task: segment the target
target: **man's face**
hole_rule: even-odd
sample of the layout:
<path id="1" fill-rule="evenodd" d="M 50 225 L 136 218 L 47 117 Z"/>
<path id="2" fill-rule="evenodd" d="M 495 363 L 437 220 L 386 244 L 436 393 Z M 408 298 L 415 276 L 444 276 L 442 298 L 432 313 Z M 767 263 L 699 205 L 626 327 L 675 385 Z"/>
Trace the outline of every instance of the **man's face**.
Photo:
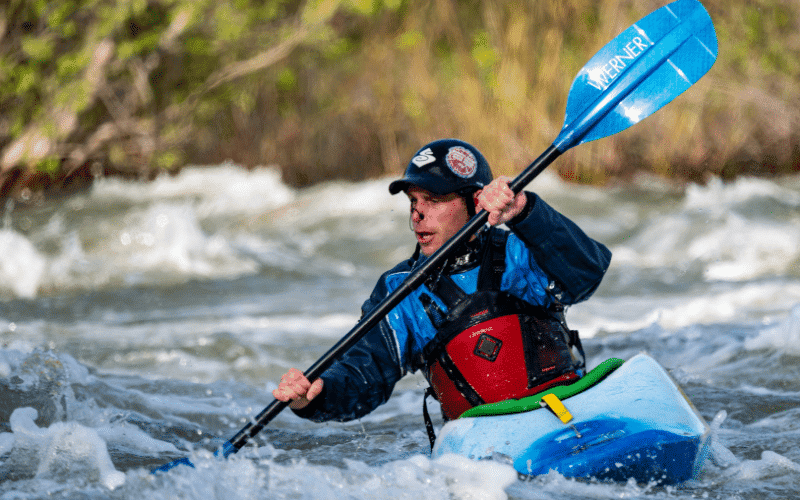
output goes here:
<path id="1" fill-rule="evenodd" d="M 411 185 L 406 192 L 411 204 L 411 224 L 423 255 L 430 256 L 461 229 L 469 220 L 466 204 L 463 198 L 455 193 L 444 195 L 437 195 L 421 188 Z"/>

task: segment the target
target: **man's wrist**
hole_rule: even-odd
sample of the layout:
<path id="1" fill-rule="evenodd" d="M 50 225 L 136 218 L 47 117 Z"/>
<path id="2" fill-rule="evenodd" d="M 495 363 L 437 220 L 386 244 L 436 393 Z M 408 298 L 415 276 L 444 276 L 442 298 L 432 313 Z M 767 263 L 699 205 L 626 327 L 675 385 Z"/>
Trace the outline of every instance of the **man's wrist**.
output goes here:
<path id="1" fill-rule="evenodd" d="M 305 418 L 310 416 L 314 414 L 322 405 L 325 398 L 326 392 L 326 385 L 323 385 L 322 391 L 315 397 L 313 399 L 309 400 L 308 404 L 301 408 L 290 408 L 296 415 Z"/>
<path id="2" fill-rule="evenodd" d="M 521 222 L 527 218 L 531 211 L 534 203 L 534 196 L 531 196 L 525 193 L 526 198 L 526 202 L 520 213 L 507 222 L 507 226 L 513 226 Z"/>

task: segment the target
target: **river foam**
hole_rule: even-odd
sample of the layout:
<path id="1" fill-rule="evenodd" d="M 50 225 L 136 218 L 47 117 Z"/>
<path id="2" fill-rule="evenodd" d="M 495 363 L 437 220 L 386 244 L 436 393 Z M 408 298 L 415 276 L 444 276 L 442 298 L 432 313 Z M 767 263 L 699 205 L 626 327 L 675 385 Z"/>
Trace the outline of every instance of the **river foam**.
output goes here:
<path id="1" fill-rule="evenodd" d="M 714 429 L 716 447 L 700 481 L 670 488 L 569 479 L 554 473 L 519 482 L 503 463 L 429 460 L 429 442 L 422 423 L 423 378 L 418 372 L 399 381 L 390 400 L 365 418 L 354 422 L 315 424 L 283 411 L 243 451 L 222 462 L 211 453 L 272 401 L 271 391 L 287 367 L 309 367 L 358 321 L 361 306 L 381 273 L 414 252 L 406 198 L 387 194 L 388 179 L 328 183 L 297 191 L 283 184 L 276 169 L 242 169 L 227 165 L 192 168 L 145 183 L 108 178 L 71 197 L 6 211 L 0 231 L 0 418 L 0 495 L 1 499 L 278 498 L 449 498 L 572 499 L 595 498 L 781 498 L 800 492 L 797 359 L 800 342 L 800 280 L 798 244 L 800 179 L 716 181 L 684 187 L 649 178 L 617 187 L 575 186 L 545 172 L 528 187 L 614 251 L 611 268 L 592 299 L 568 308 L 567 323 L 581 332 L 591 367 L 610 357 L 628 358 L 645 350 L 672 374 Z M 186 455 L 199 467 L 156 477 L 150 468 Z M 442 426 L 437 404 L 428 399 L 435 428 Z"/>

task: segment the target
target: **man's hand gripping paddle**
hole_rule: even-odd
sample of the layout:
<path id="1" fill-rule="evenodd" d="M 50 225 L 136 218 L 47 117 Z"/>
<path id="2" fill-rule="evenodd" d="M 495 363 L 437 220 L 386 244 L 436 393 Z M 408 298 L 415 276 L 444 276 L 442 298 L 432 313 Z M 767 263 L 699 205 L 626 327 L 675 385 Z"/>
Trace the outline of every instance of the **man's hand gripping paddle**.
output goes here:
<path id="1" fill-rule="evenodd" d="M 651 13 L 624 31 L 592 57 L 577 75 L 570 89 L 563 128 L 555 141 L 509 185 L 517 194 L 562 153 L 577 145 L 617 133 L 637 123 L 671 101 L 700 79 L 713 65 L 717 57 L 718 46 L 712 19 L 698 0 L 677 0 Z M 307 379 L 314 381 L 340 356 L 344 354 L 443 263 L 455 249 L 486 224 L 488 213 L 481 211 L 413 273 L 394 291 L 358 322 L 355 327 L 304 373 Z M 240 449 L 289 404 L 275 400 L 217 451 L 218 456 L 227 457 Z M 153 470 L 157 472 L 167 471 L 181 464 L 193 466 L 189 458 L 181 458 Z"/>

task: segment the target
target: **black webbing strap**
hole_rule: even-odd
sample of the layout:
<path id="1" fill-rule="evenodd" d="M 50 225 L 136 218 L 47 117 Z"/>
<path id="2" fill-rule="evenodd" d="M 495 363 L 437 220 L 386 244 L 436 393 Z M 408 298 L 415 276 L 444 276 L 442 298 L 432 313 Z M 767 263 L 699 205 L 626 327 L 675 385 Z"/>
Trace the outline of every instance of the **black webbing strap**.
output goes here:
<path id="1" fill-rule="evenodd" d="M 481 263 L 476 287 L 477 291 L 486 290 L 500 290 L 502 276 L 505 270 L 505 246 L 508 235 L 508 231 L 492 231 L 488 233 L 486 243 L 481 252 Z M 431 292 L 441 300 L 449 311 L 457 304 L 467 298 L 468 294 L 463 291 L 448 274 L 441 271 L 432 275 L 424 282 Z"/>
<path id="2" fill-rule="evenodd" d="M 452 310 L 455 305 L 467 298 L 467 294 L 459 287 L 449 275 L 440 275 L 434 279 L 430 279 L 425 282 L 426 285 L 432 293 L 441 299 L 448 311 Z"/>
<path id="3" fill-rule="evenodd" d="M 570 347 L 574 346 L 578 351 L 581 357 L 581 360 L 576 368 L 581 369 L 585 369 L 586 365 L 586 357 L 585 352 L 580 339 L 579 332 L 576 330 L 568 330 L 570 338 L 569 343 Z"/>
<path id="4" fill-rule="evenodd" d="M 507 231 L 491 231 L 488 236 L 486 244 L 484 248 L 480 266 L 477 284 L 477 290 L 492 290 L 499 291 L 501 286 L 502 276 L 505 270 L 505 246 L 508 235 Z"/>
<path id="5" fill-rule="evenodd" d="M 423 293 L 420 296 L 420 300 L 426 313 L 434 327 L 437 328 L 443 323 L 446 317 L 446 314 L 433 299 L 430 295 Z"/>
<path id="6" fill-rule="evenodd" d="M 425 391 L 423 401 L 423 414 L 425 425 L 429 440 L 430 444 L 431 452 L 435 444 L 436 438 L 435 432 L 429 412 L 427 406 L 427 399 L 430 395 L 436 398 L 433 388 L 429 386 Z"/>
<path id="7" fill-rule="evenodd" d="M 465 399 L 468 401 L 471 406 L 478 406 L 486 403 L 468 382 L 463 375 L 458 369 L 445 349 L 442 349 L 437 360 L 445 373 Z"/>

